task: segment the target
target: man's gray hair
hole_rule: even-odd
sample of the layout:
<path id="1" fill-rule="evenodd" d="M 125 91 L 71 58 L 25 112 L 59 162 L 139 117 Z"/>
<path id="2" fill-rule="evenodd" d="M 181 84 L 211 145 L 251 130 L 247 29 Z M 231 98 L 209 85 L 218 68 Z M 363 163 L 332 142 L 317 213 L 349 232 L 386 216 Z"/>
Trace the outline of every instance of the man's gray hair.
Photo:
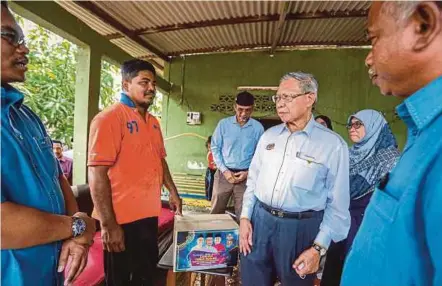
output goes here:
<path id="1" fill-rule="evenodd" d="M 405 23 L 413 13 L 418 5 L 419 5 L 420 1 L 388 1 L 383 3 L 381 10 L 381 12 L 386 13 L 386 14 L 391 16 L 395 19 L 397 23 Z"/>
<path id="2" fill-rule="evenodd" d="M 387 1 L 383 3 L 381 12 L 387 13 L 387 15 L 393 16 L 397 23 L 403 24 L 410 18 L 417 7 L 422 1 Z M 432 1 L 441 9 L 442 9 L 442 1 Z"/>
<path id="3" fill-rule="evenodd" d="M 317 96 L 318 90 L 318 83 L 317 81 L 312 74 L 302 72 L 298 71 L 299 72 L 290 72 L 286 74 L 281 78 L 280 82 L 291 79 L 295 79 L 300 82 L 300 86 L 302 93 L 315 93 Z"/>

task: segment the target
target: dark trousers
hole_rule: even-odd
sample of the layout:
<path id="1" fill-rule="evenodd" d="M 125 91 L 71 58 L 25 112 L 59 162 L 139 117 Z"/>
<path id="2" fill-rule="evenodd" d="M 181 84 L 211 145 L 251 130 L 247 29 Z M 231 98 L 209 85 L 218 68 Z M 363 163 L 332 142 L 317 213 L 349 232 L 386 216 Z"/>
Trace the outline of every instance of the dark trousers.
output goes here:
<path id="1" fill-rule="evenodd" d="M 213 170 L 209 168 L 207 168 L 205 178 L 205 189 L 206 199 L 211 202 L 213 189 L 214 183 L 214 177 L 216 170 L 217 169 Z"/>
<path id="2" fill-rule="evenodd" d="M 312 286 L 315 274 L 308 275 L 302 280 L 292 267 L 294 262 L 302 252 L 311 247 L 315 238 L 319 231 L 319 227 L 323 217 L 323 212 L 317 212 L 313 214 L 313 217 L 305 219 L 280 218 L 272 215 L 262 208 L 259 202 L 255 205 L 251 221 L 253 228 L 253 237 L 252 252 L 246 256 L 241 254 L 240 273 L 243 286 L 273 286 L 277 277 L 283 286 Z"/>
<path id="3" fill-rule="evenodd" d="M 343 270 L 345 259 L 351 247 L 355 237 L 362 223 L 365 211 L 371 199 L 372 193 L 370 193 L 356 200 L 351 200 L 349 209 L 351 218 L 351 223 L 349 232 L 347 238 L 343 241 L 336 243 L 332 243 L 327 254 L 322 278 L 321 282 L 321 286 L 339 286 L 341 281 L 341 277 Z"/>
<path id="4" fill-rule="evenodd" d="M 156 277 L 156 267 L 158 259 L 158 246 L 157 242 L 158 230 L 158 216 L 151 218 L 147 218 L 121 225 L 123 229 L 125 238 L 125 251 L 117 253 L 104 251 L 105 283 L 109 286 L 147 286 L 154 285 Z"/>

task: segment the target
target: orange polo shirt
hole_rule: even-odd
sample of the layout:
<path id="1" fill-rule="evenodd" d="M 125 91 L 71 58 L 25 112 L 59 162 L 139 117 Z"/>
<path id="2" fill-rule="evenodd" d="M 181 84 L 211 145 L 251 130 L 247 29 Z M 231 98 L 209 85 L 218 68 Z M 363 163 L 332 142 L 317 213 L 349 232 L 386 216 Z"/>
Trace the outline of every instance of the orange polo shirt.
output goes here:
<path id="1" fill-rule="evenodd" d="M 163 182 L 163 175 L 162 160 L 166 155 L 163 138 L 158 120 L 147 112 L 145 119 L 139 114 L 130 98 L 122 94 L 121 102 L 117 103 L 97 115 L 91 123 L 89 141 L 88 166 L 110 166 L 108 173 L 111 185 L 112 203 L 118 224 L 129 223 L 143 218 L 159 216 L 161 208 L 161 189 Z M 94 210 L 92 216 L 99 220 L 101 216 Z"/>

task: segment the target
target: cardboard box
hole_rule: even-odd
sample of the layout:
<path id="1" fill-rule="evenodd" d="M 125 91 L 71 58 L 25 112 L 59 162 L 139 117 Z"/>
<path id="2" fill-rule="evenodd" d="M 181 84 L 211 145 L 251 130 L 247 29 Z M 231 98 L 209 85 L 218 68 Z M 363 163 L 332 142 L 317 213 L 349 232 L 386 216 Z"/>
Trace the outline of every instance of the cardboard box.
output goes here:
<path id="1" fill-rule="evenodd" d="M 239 233 L 239 225 L 227 214 L 204 214 L 198 215 L 175 216 L 174 233 L 174 272 L 189 271 L 223 268 L 236 265 L 239 251 L 238 245 Z"/>

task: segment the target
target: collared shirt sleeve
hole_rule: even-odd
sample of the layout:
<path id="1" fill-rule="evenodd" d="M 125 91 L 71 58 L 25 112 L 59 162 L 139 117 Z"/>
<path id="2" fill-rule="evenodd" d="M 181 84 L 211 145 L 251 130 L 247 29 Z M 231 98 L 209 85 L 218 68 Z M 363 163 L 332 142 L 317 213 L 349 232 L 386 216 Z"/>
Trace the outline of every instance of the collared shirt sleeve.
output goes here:
<path id="1" fill-rule="evenodd" d="M 88 166 L 110 166 L 114 165 L 121 147 L 121 142 L 122 134 L 121 125 L 116 115 L 114 114 L 109 113 L 105 114 L 100 114 L 93 119 L 90 129 L 89 142 Z"/>
<path id="2" fill-rule="evenodd" d="M 217 126 L 212 136 L 211 143 L 211 150 L 214 158 L 215 164 L 216 164 L 218 168 L 222 173 L 227 170 L 227 168 L 224 162 L 222 154 L 223 141 L 222 132 L 222 126 L 223 121 L 220 121 Z"/>
<path id="3" fill-rule="evenodd" d="M 255 193 L 257 179 L 261 168 L 261 156 L 263 141 L 264 141 L 262 135 L 259 141 L 249 169 L 246 186 L 246 190 L 243 196 L 243 202 L 242 209 L 241 218 L 246 218 L 250 220 L 252 215 L 254 206 L 257 200 Z"/>
<path id="4" fill-rule="evenodd" d="M 160 157 L 163 159 L 167 157 L 167 153 L 165 147 L 164 140 L 161 130 L 160 131 L 160 139 L 161 143 L 160 150 Z"/>
<path id="5" fill-rule="evenodd" d="M 160 158 L 163 159 L 167 157 L 167 153 L 165 148 L 164 139 L 161 128 L 159 128 L 159 138 L 160 144 L 159 148 Z M 155 117 L 153 117 L 155 122 L 157 126 L 160 126 L 158 119 Z"/>
<path id="6" fill-rule="evenodd" d="M 320 226 L 320 230 L 314 242 L 328 249 L 332 239 L 335 243 L 346 238 L 350 227 L 350 222 L 349 203 L 350 199 L 349 188 L 349 158 L 348 149 L 345 143 L 341 143 L 330 159 L 331 160 L 330 169 L 327 178 L 328 193 L 326 206 L 324 212 L 323 220 Z"/>
<path id="7" fill-rule="evenodd" d="M 258 134 L 258 139 L 260 139 L 264 132 L 264 128 L 262 124 L 260 122 L 258 128 L 258 132 L 259 136 Z"/>

